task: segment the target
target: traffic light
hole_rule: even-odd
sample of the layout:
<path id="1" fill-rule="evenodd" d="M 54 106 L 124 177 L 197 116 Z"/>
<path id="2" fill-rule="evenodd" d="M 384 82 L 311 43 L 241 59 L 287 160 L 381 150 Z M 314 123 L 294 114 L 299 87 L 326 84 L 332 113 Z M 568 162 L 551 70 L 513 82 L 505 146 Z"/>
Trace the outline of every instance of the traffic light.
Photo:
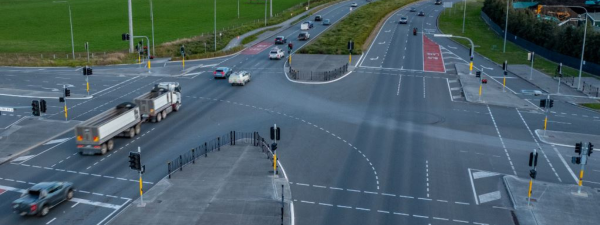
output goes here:
<path id="1" fill-rule="evenodd" d="M 592 156 L 591 155 L 593 152 L 593 146 L 594 146 L 590 141 L 588 144 L 588 156 Z"/>
<path id="2" fill-rule="evenodd" d="M 582 143 L 580 142 L 578 143 L 576 143 L 575 146 L 575 153 L 579 154 L 580 156 L 582 152 Z"/>
<path id="3" fill-rule="evenodd" d="M 140 153 L 136 152 L 130 152 L 129 155 L 129 161 L 130 165 L 129 166 L 132 170 L 136 170 L 140 171 L 141 169 L 141 162 Z"/>
<path id="4" fill-rule="evenodd" d="M 532 169 L 530 171 L 530 177 L 534 179 L 536 178 L 537 172 L 536 170 Z"/>
<path id="5" fill-rule="evenodd" d="M 180 49 L 181 55 L 184 56 L 185 56 L 185 47 L 182 45 Z"/>
<path id="6" fill-rule="evenodd" d="M 503 64 L 503 67 L 502 67 L 504 71 L 507 71 L 508 68 L 508 64 L 506 60 Z"/>
<path id="7" fill-rule="evenodd" d="M 534 154 L 532 151 L 530 154 L 529 162 L 529 166 L 532 167 L 532 166 L 535 167 L 537 166 L 538 153 Z"/>
<path id="8" fill-rule="evenodd" d="M 280 127 L 277 127 L 276 129 L 273 127 L 271 127 L 270 132 L 270 136 L 271 140 L 280 140 Z"/>
<path id="9" fill-rule="evenodd" d="M 562 63 L 560 63 L 557 68 L 556 72 L 558 73 L 556 74 L 562 75 Z"/>
<path id="10" fill-rule="evenodd" d="M 46 101 L 42 99 L 41 101 L 40 99 L 40 110 L 42 113 L 46 113 L 47 109 Z"/>
<path id="11" fill-rule="evenodd" d="M 123 35 L 122 33 L 122 39 L 123 41 L 130 40 L 130 35 L 128 33 L 124 33 Z"/>
<path id="12" fill-rule="evenodd" d="M 65 97 L 69 97 L 71 94 L 70 95 L 70 90 L 66 88 L 65 88 L 64 92 L 65 90 Z"/>
<path id="13" fill-rule="evenodd" d="M 39 101 L 35 100 L 34 100 L 32 102 L 32 114 L 35 116 L 40 116 L 40 108 Z"/>
<path id="14" fill-rule="evenodd" d="M 541 99 L 540 102 L 540 106 L 541 108 L 545 108 L 546 106 L 546 100 L 548 99 Z"/>
<path id="15" fill-rule="evenodd" d="M 581 157 L 579 157 L 573 156 L 572 159 L 572 164 L 580 164 L 581 162 Z"/>
<path id="16" fill-rule="evenodd" d="M 469 48 L 469 55 L 471 58 L 472 54 L 472 48 Z"/>
<path id="17" fill-rule="evenodd" d="M 91 67 L 88 67 L 86 68 L 87 72 L 86 71 L 87 75 L 92 75 L 93 73 L 93 71 Z"/>
<path id="18" fill-rule="evenodd" d="M 555 100 L 551 99 L 549 101 L 549 108 L 552 108 L 553 106 L 554 101 Z"/>
<path id="19" fill-rule="evenodd" d="M 271 145 L 271 149 L 273 152 L 274 154 L 277 148 L 277 143 L 272 143 Z"/>
<path id="20" fill-rule="evenodd" d="M 59 102 L 65 102 L 64 97 L 59 97 Z"/>
<path id="21" fill-rule="evenodd" d="M 476 71 L 476 77 L 481 77 L 481 71 Z"/>

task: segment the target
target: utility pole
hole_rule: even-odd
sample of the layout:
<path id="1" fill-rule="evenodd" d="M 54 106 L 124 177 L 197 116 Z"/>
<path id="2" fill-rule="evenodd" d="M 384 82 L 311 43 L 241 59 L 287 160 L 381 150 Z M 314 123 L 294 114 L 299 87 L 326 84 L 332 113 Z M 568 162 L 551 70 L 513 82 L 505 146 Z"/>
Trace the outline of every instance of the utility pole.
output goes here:
<path id="1" fill-rule="evenodd" d="M 510 0 L 506 0 L 507 2 L 506 16 L 505 21 L 505 28 L 504 33 L 505 33 L 504 37 L 503 52 L 504 54 L 506 49 L 506 44 L 508 29 L 507 31 L 508 21 L 509 5 Z"/>
<path id="2" fill-rule="evenodd" d="M 89 42 L 86 42 L 85 44 L 85 48 L 87 52 L 87 59 L 88 65 L 90 61 L 89 58 Z"/>
<path id="3" fill-rule="evenodd" d="M 265 26 L 267 26 L 267 2 L 268 4 L 267 0 L 265 0 L 265 20 L 264 18 L 265 22 Z"/>
<path id="4" fill-rule="evenodd" d="M 217 16 L 216 5 L 216 0 L 214 0 L 214 50 L 216 53 L 217 49 L 217 41 L 216 34 L 217 36 L 216 29 L 216 20 Z"/>
<path id="5" fill-rule="evenodd" d="M 273 2 L 272 1 L 274 0 L 270 0 L 270 17 L 273 17 L 273 13 L 272 10 L 273 12 L 272 6 Z"/>
<path id="6" fill-rule="evenodd" d="M 560 63 L 558 69 L 558 74 L 559 78 L 558 80 L 557 95 L 560 94 L 560 87 L 562 75 L 562 63 Z"/>
<path id="7" fill-rule="evenodd" d="M 530 72 L 530 76 L 529 80 L 532 80 L 533 79 L 532 76 L 533 71 L 534 63 L 535 52 L 531 52 L 528 54 L 528 58 L 531 62 Z"/>
<path id="8" fill-rule="evenodd" d="M 132 0 L 128 0 L 128 10 L 129 28 L 129 35 L 133 38 L 130 38 L 130 43 L 129 52 L 132 53 L 133 53 L 134 49 L 134 44 L 133 35 L 134 37 L 133 28 L 132 10 Z"/>
<path id="9" fill-rule="evenodd" d="M 466 0 L 464 0 L 464 9 L 463 22 L 462 33 L 466 32 L 465 31 L 465 27 L 466 13 Z"/>

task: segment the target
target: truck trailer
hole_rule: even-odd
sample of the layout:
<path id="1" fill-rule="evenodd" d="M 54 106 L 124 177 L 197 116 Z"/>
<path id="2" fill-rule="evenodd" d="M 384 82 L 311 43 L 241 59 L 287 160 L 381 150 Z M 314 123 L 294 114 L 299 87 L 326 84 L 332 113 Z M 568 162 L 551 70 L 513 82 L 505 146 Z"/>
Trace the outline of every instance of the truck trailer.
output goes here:
<path id="1" fill-rule="evenodd" d="M 140 107 L 141 116 L 144 121 L 149 120 L 153 122 L 159 122 L 166 118 L 167 114 L 180 109 L 181 105 L 181 89 L 178 82 L 162 82 L 157 84 L 156 84 L 154 88 L 149 92 L 142 95 L 134 99 L 135 103 Z"/>
<path id="2" fill-rule="evenodd" d="M 77 147 L 81 155 L 98 154 L 104 154 L 114 148 L 114 143 L 113 139 L 118 136 L 122 136 L 132 138 L 141 132 L 141 115 L 139 107 L 134 104 L 129 102 L 125 102 L 117 106 L 95 116 L 83 122 L 75 127 L 75 134 Z"/>

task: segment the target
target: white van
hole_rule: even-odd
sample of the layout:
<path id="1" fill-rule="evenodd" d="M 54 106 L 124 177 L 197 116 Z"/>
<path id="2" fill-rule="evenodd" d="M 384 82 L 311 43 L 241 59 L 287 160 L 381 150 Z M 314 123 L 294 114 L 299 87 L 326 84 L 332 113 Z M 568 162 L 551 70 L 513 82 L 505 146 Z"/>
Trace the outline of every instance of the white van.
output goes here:
<path id="1" fill-rule="evenodd" d="M 301 30 L 309 30 L 313 26 L 312 22 L 308 21 L 304 22 L 301 25 Z"/>

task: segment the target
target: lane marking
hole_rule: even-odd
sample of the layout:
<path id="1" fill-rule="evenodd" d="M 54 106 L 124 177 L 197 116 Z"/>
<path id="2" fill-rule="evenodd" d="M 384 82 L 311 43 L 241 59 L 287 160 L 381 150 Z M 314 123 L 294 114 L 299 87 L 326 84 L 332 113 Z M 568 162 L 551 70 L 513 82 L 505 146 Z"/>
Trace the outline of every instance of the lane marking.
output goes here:
<path id="1" fill-rule="evenodd" d="M 503 148 L 507 157 L 511 167 L 515 176 L 517 176 L 517 173 L 515 169 L 512 161 L 508 152 L 505 144 L 502 137 L 498 127 L 492 113 L 490 108 L 489 105 L 486 105 L 487 108 L 496 130 L 499 138 L 501 142 Z"/>

